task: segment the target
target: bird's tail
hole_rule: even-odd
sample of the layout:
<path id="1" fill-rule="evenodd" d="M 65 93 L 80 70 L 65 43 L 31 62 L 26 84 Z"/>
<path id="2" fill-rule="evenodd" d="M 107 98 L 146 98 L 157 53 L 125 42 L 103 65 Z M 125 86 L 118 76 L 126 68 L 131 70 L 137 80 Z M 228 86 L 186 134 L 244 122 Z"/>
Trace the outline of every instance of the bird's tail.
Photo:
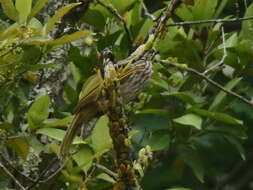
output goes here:
<path id="1" fill-rule="evenodd" d="M 89 107 L 85 109 L 75 114 L 75 115 L 70 125 L 67 130 L 60 147 L 60 151 L 59 156 L 60 160 L 64 161 L 68 155 L 69 153 L 69 149 L 76 134 L 78 130 L 82 125 L 85 122 L 93 118 L 96 114 L 97 113 L 96 108 Z M 88 109 L 89 108 L 91 109 Z"/>

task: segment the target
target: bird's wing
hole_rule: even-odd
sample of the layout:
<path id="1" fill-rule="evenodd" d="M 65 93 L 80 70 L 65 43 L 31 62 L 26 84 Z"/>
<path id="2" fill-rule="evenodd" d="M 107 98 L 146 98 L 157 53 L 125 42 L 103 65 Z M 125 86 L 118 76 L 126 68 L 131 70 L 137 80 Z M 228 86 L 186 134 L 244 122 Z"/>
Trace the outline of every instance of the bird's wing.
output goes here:
<path id="1" fill-rule="evenodd" d="M 100 93 L 100 91 L 102 86 L 103 80 L 102 82 L 101 75 L 100 77 L 98 73 L 92 76 L 84 83 L 83 88 L 79 96 L 79 101 L 75 109 L 74 113 L 78 113 L 79 112 L 86 106 L 92 102 L 96 102 Z"/>

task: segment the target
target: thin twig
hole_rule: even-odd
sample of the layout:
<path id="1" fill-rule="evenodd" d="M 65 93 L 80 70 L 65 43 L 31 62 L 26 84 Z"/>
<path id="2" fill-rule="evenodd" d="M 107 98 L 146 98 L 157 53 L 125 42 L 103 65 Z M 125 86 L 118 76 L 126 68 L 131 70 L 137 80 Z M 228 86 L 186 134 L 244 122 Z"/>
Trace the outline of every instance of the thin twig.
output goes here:
<path id="1" fill-rule="evenodd" d="M 222 26 L 221 28 L 223 45 L 223 56 L 221 60 L 216 64 L 204 71 L 203 74 L 205 75 L 211 71 L 218 67 L 221 67 L 222 66 L 224 62 L 226 57 L 227 57 L 227 53 L 226 48 L 225 40 L 224 27 Z"/>
<path id="2" fill-rule="evenodd" d="M 6 159 L 4 155 L 0 152 L 0 159 L 3 160 L 3 161 L 6 165 L 7 166 L 11 168 L 14 172 L 21 176 L 25 179 L 26 179 L 31 182 L 33 182 L 36 180 L 34 179 L 33 179 L 27 176 L 13 166 L 13 164 L 11 164 L 11 162 L 7 159 Z"/>
<path id="3" fill-rule="evenodd" d="M 183 70 L 187 71 L 196 75 L 205 80 L 209 83 L 231 96 L 232 96 L 253 107 L 253 102 L 252 102 L 244 97 L 234 92 L 223 87 L 223 86 L 209 78 L 205 75 L 202 73 L 201 73 L 194 69 L 190 68 L 185 65 L 180 64 L 176 63 L 172 63 L 166 60 L 160 60 L 161 63 L 166 64 L 166 66 L 171 66 L 176 67 Z"/>
<path id="4" fill-rule="evenodd" d="M 80 185 L 81 189 L 85 187 L 87 183 L 91 180 L 93 174 L 94 174 L 96 168 L 93 164 L 92 166 L 89 173 L 85 178 L 84 182 Z"/>
<path id="5" fill-rule="evenodd" d="M 6 168 L 0 161 L 0 166 L 5 172 L 18 186 L 21 190 L 27 190 L 25 188 L 19 181 L 8 169 L 9 168 Z"/>
<path id="6" fill-rule="evenodd" d="M 30 186 L 25 189 L 28 190 L 29 190 L 36 186 L 38 184 L 42 182 L 40 181 L 45 182 L 49 180 L 47 177 L 46 180 L 42 180 L 40 179 L 44 178 L 45 174 L 49 173 L 48 172 L 52 167 L 58 160 L 57 156 L 54 160 L 53 158 L 53 161 L 42 171 L 38 177 Z M 54 174 L 53 172 L 53 177 L 54 177 L 56 172 Z M 51 180 L 52 177 L 49 176 Z M 60 168 L 62 169 L 61 166 Z"/>
<path id="7" fill-rule="evenodd" d="M 116 9 L 110 4 L 103 3 L 103 2 L 99 0 L 95 0 L 94 2 L 99 4 L 104 7 L 112 13 L 115 17 L 121 21 L 123 26 L 128 38 L 130 44 L 132 45 L 133 43 L 133 39 L 132 34 L 128 26 L 127 25 L 126 21 L 124 19 Z"/>
<path id="8" fill-rule="evenodd" d="M 149 12 L 144 2 L 141 3 L 143 10 L 144 16 L 145 16 L 153 21 L 157 20 L 156 19 L 156 17 L 150 13 Z"/>
<path id="9" fill-rule="evenodd" d="M 45 183 L 57 175 L 65 166 L 66 165 L 61 164 L 63 165 L 59 165 L 61 166 L 49 176 L 45 179 L 39 181 L 39 183 Z"/>
<path id="10" fill-rule="evenodd" d="M 114 179 L 117 180 L 118 176 L 118 175 L 104 166 L 100 164 L 94 163 L 93 162 L 93 166 L 101 170 L 110 176 Z"/>
<path id="11" fill-rule="evenodd" d="M 241 18 L 223 19 L 215 19 L 205 20 L 191 21 L 179 22 L 165 25 L 168 27 L 180 26 L 193 25 L 203 24 L 214 23 L 214 24 L 219 23 L 224 23 L 237 22 L 251 20 L 253 19 L 253 16 L 250 16 Z"/>
<path id="12" fill-rule="evenodd" d="M 166 7 L 162 14 L 158 17 L 158 20 L 151 31 L 151 34 L 154 34 L 154 38 L 157 39 L 157 38 L 160 39 L 162 35 L 166 32 L 168 24 L 167 26 L 166 24 L 167 20 L 172 16 L 175 10 L 181 3 L 181 1 L 179 0 L 171 0 L 170 4 Z"/>

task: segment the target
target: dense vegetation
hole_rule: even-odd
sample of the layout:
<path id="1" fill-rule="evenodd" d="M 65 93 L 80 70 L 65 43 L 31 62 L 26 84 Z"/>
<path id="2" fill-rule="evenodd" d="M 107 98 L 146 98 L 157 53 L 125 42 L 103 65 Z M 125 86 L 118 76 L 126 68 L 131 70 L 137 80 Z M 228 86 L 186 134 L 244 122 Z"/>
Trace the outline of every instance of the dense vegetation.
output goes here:
<path id="1" fill-rule="evenodd" d="M 100 52 L 109 46 L 118 61 L 127 57 L 138 47 L 145 42 L 158 17 L 170 1 L 134 0 L 83 0 L 78 3 L 74 0 L 62 1 L 48 0 L 0 0 L 1 5 L 0 14 L 0 189 L 40 189 L 99 190 L 112 189 L 115 182 L 113 175 L 116 170 L 114 149 L 107 124 L 108 119 L 105 115 L 87 123 L 74 140 L 73 154 L 64 168 L 57 169 L 58 165 L 57 154 L 66 129 L 73 118 L 73 112 L 83 85 L 89 77 L 102 67 Z M 129 134 L 136 173 L 144 190 L 199 190 L 252 189 L 253 176 L 252 169 L 253 154 L 252 150 L 253 140 L 253 48 L 253 3 L 249 0 L 184 0 L 167 22 L 167 29 L 154 45 L 158 53 L 153 61 L 153 72 L 151 80 L 136 100 L 125 105 L 130 127 Z"/>

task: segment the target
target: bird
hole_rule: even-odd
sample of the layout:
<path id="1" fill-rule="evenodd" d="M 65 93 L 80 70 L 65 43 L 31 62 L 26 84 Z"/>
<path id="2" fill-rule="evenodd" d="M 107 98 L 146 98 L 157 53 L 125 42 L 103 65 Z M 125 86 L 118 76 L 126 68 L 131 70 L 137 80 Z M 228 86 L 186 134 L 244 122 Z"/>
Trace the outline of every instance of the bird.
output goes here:
<path id="1" fill-rule="evenodd" d="M 128 57 L 124 59 L 119 61 L 115 61 L 113 53 L 110 49 L 106 48 L 101 54 L 101 58 L 103 63 L 104 68 L 109 65 L 113 65 L 115 69 L 118 74 L 118 78 L 120 82 L 120 94 L 122 98 L 124 104 L 129 102 L 135 99 L 140 93 L 150 78 L 152 73 L 152 61 L 157 52 L 153 49 L 146 50 L 144 51 L 139 49 L 134 52 Z M 69 149 L 76 134 L 79 128 L 86 122 L 96 117 L 103 115 L 103 110 L 99 110 L 99 101 L 101 97 L 101 91 L 103 87 L 103 77 L 108 73 L 101 71 L 98 72 L 89 78 L 84 84 L 79 97 L 79 101 L 75 109 L 74 113 L 74 117 L 70 125 L 67 129 L 66 133 L 60 146 L 59 158 L 64 161 L 69 153 Z M 140 60 L 136 60 L 137 57 Z"/>

